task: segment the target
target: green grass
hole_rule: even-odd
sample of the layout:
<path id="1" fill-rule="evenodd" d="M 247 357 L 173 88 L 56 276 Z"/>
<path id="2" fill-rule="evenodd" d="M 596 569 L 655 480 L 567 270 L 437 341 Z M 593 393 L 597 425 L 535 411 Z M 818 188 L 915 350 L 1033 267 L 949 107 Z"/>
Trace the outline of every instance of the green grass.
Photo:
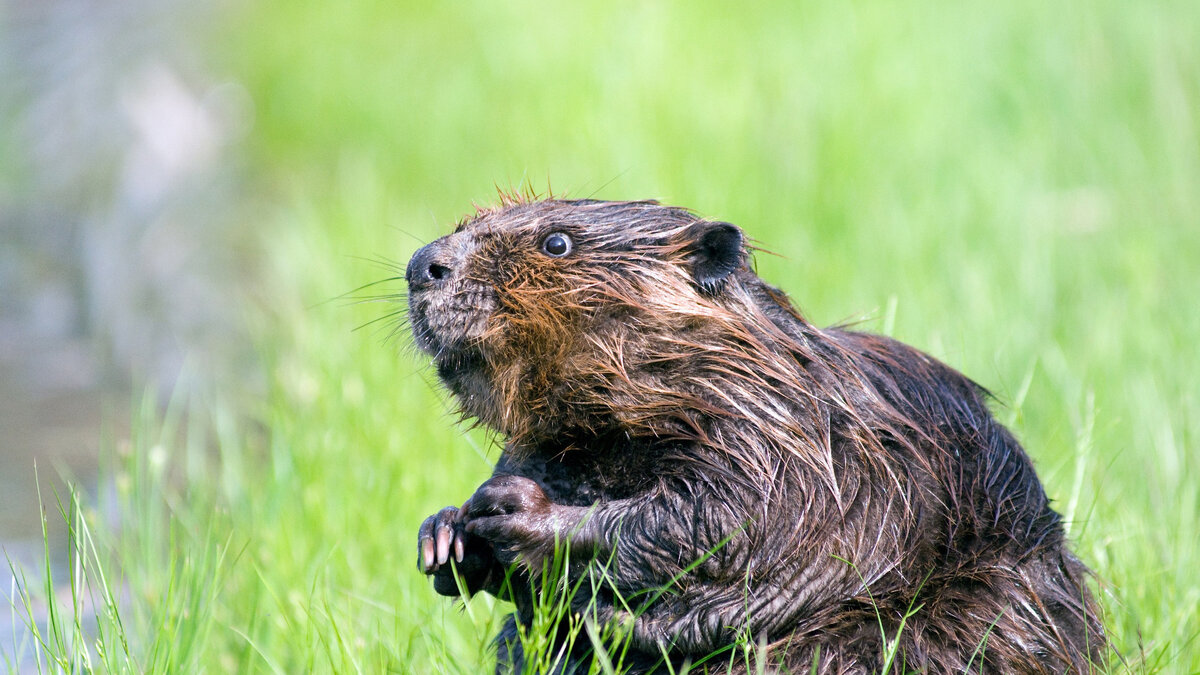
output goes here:
<path id="1" fill-rule="evenodd" d="M 485 434 L 458 429 L 427 365 L 385 321 L 355 330 L 396 307 L 336 300 L 354 288 L 398 273 L 370 259 L 402 262 L 501 186 L 528 185 L 578 197 L 655 198 L 738 224 L 775 255 L 759 255 L 759 274 L 785 289 L 817 324 L 862 319 L 866 329 L 892 333 L 961 369 L 1000 395 L 998 413 L 1023 440 L 1086 562 L 1096 570 L 1113 642 L 1125 659 L 1114 672 L 1200 672 L 1200 310 L 1200 6 L 1193 2 L 977 2 L 720 4 L 611 2 L 541 3 L 246 3 L 228 10 L 212 41 L 214 67 L 243 83 L 256 103 L 255 125 L 245 145 L 247 202 L 238 208 L 262 245 L 262 282 L 247 305 L 268 385 L 261 398 L 180 402 L 164 421 L 148 413 L 113 470 L 127 516 L 120 532 L 94 531 L 98 561 L 122 572 L 105 583 L 126 593 L 100 642 L 112 659 L 90 661 L 100 670 L 178 672 L 486 672 L 503 604 L 479 597 L 462 609 L 435 594 L 415 568 L 415 530 L 426 514 L 464 500 L 487 475 L 496 453 Z M 77 648 L 45 650 L 78 661 Z"/>

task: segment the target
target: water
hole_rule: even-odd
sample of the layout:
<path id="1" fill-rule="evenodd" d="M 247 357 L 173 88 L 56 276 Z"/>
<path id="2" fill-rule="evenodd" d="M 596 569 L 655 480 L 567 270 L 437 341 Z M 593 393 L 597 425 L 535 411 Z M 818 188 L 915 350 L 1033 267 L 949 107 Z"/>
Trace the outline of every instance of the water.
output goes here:
<path id="1" fill-rule="evenodd" d="M 119 395 L 103 384 L 89 341 L 41 334 L 37 322 L 0 321 L 0 468 L 0 546 L 6 559 L 0 569 L 0 652 L 21 664 L 21 670 L 32 670 L 31 649 L 20 654 L 19 646 L 27 637 L 24 614 L 9 607 L 24 608 L 22 603 L 11 596 L 19 584 L 12 571 L 24 570 L 28 583 L 39 589 L 48 544 L 56 579 L 66 579 L 67 525 L 59 513 L 59 499 L 68 500 L 67 480 L 89 494 L 97 491 L 97 459 L 104 434 L 121 435 L 128 433 L 121 421 L 129 418 Z M 34 617 L 44 617 L 44 608 L 35 607 Z"/>

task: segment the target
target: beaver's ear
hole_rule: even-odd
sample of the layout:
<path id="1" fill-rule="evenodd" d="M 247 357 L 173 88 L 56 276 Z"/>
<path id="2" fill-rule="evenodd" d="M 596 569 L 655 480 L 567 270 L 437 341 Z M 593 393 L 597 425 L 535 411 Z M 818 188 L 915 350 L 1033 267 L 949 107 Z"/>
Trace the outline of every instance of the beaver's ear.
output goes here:
<path id="1" fill-rule="evenodd" d="M 692 259 L 694 280 L 703 292 L 710 293 L 717 292 L 726 278 L 743 265 L 744 260 L 743 235 L 740 229 L 733 225 L 725 222 L 701 221 L 689 227 L 686 234 L 692 245 Z"/>

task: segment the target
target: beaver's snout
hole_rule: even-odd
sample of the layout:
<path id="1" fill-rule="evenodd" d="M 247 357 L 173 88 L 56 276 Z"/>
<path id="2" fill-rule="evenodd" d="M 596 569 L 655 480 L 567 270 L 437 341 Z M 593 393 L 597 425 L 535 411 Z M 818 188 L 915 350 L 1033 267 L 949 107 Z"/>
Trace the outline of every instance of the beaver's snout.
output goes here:
<path id="1" fill-rule="evenodd" d="M 478 338 L 486 331 L 488 320 L 495 307 L 495 293 L 490 285 L 481 283 L 470 274 L 467 255 L 473 243 L 464 235 L 449 235 L 422 247 L 414 253 L 406 268 L 405 277 L 408 284 L 408 318 L 418 346 L 427 353 L 434 356 L 443 379 L 452 379 L 448 372 L 477 367 Z"/>
<path id="2" fill-rule="evenodd" d="M 449 280 L 454 274 L 455 261 L 444 249 L 440 241 L 436 241 L 421 248 L 413 255 L 408 264 L 405 275 L 410 291 L 416 291 L 442 284 Z"/>

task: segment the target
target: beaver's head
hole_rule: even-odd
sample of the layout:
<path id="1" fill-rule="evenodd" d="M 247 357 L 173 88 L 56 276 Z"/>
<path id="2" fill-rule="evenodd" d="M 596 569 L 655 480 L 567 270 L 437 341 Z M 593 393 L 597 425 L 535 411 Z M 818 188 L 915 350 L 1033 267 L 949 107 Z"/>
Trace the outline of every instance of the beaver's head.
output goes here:
<path id="1" fill-rule="evenodd" d="M 666 379 L 685 377 L 688 356 L 711 347 L 702 335 L 744 310 L 746 294 L 743 282 L 752 278 L 741 230 L 727 223 L 704 221 L 686 211 L 649 202 L 549 201 L 513 204 L 480 212 L 451 233 L 416 251 L 407 267 L 409 318 L 418 346 L 433 357 L 439 376 L 458 399 L 465 413 L 506 434 L 558 433 L 576 427 L 636 424 L 638 417 L 654 415 L 655 389 L 680 391 Z"/>

